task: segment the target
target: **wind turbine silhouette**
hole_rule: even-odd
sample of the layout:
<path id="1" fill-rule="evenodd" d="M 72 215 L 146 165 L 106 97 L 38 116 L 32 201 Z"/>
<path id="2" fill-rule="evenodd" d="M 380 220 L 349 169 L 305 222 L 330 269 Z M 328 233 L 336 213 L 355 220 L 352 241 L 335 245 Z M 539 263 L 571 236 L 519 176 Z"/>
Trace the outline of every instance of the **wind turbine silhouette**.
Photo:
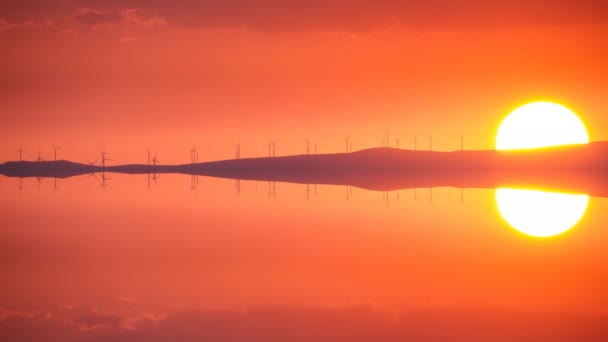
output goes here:
<path id="1" fill-rule="evenodd" d="M 41 153 L 39 148 L 38 150 L 38 155 L 37 162 L 39 162 L 46 161 L 41 157 Z"/>
<path id="2" fill-rule="evenodd" d="M 235 159 L 240 159 L 241 157 L 241 149 L 240 142 L 237 142 L 237 143 L 235 147 Z"/>
<path id="3" fill-rule="evenodd" d="M 310 140 L 308 137 L 305 139 L 306 145 L 306 154 L 309 155 L 310 153 Z"/>
<path id="4" fill-rule="evenodd" d="M 112 159 L 108 159 L 106 156 L 110 154 L 106 152 L 104 147 L 100 155 L 102 164 L 102 168 L 105 168 L 106 166 L 106 161 L 110 161 Z"/>
<path id="5" fill-rule="evenodd" d="M 277 149 L 278 151 L 276 144 L 277 146 L 277 140 L 273 140 L 275 141 L 272 141 L 272 157 L 276 157 L 276 155 Z"/>
<path id="6" fill-rule="evenodd" d="M 348 153 L 349 151 L 349 145 L 350 137 L 346 137 L 344 138 L 345 142 L 345 152 Z"/>
<path id="7" fill-rule="evenodd" d="M 191 164 L 194 164 L 198 162 L 198 157 L 197 148 L 195 144 L 194 146 L 191 150 L 190 148 L 191 158 Z"/>
<path id="8" fill-rule="evenodd" d="M 54 148 L 54 161 L 57 161 L 57 151 L 62 149 L 60 148 L 62 147 L 57 147 L 53 145 L 52 146 L 53 150 Z"/>
<path id="9" fill-rule="evenodd" d="M 17 151 L 19 154 L 19 159 L 21 162 L 22 160 L 23 162 L 22 155 L 24 151 L 22 148 L 22 145 L 19 145 L 19 150 Z"/>
<path id="10" fill-rule="evenodd" d="M 269 140 L 267 144 L 268 150 L 268 157 L 271 157 L 272 155 L 272 149 L 271 149 L 273 144 L 272 141 Z"/>

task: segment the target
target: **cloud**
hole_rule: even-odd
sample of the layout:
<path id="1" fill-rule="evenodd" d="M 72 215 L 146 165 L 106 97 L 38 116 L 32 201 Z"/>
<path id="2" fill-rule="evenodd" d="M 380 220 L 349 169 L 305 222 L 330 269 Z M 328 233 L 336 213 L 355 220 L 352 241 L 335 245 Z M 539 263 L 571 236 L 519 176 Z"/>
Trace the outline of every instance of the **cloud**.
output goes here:
<path id="1" fill-rule="evenodd" d="M 88 313 L 84 313 L 74 319 L 73 322 L 85 329 L 91 329 L 101 327 L 109 328 L 114 329 L 118 327 L 123 322 L 123 318 L 117 315 L 94 312 L 90 312 Z"/>
<path id="2" fill-rule="evenodd" d="M 32 20 L 30 20 L 22 22 L 10 22 L 3 18 L 0 18 L 0 32 L 1 32 L 14 29 L 19 29 L 26 28 L 28 29 L 37 28 L 41 26 L 41 24 L 38 24 Z M 49 26 L 52 25 L 47 22 L 44 24 Z"/>
<path id="3" fill-rule="evenodd" d="M 184 0 L 180 1 L 164 0 L 65 0 L 50 6 L 46 0 L 24 0 L 14 4 L 0 4 L 0 12 L 7 18 L 20 18 L 21 21 L 49 19 L 77 13 L 74 18 L 83 25 L 109 25 L 127 21 L 145 26 L 169 25 L 175 27 L 194 29 L 222 29 L 245 28 L 256 31 L 277 32 L 306 31 L 331 31 L 366 32 L 392 26 L 398 26 L 424 31 L 516 27 L 555 25 L 608 24 L 608 3 L 601 0 L 539 0 L 535 1 L 513 0 L 488 1 L 484 0 L 429 0 L 425 1 L 363 0 L 344 1 L 338 0 L 287 1 L 281 0 Z M 86 9 L 77 12 L 80 7 Z"/>
<path id="4" fill-rule="evenodd" d="M 605 341 L 608 336 L 608 328 L 605 324 L 607 317 L 599 315 L 578 315 L 551 313 L 535 313 L 463 310 L 438 310 L 407 312 L 397 314 L 380 311 L 367 306 L 321 306 L 317 307 L 277 307 L 257 308 L 241 311 L 200 310 L 176 312 L 166 316 L 148 317 L 143 314 L 133 326 L 125 326 L 118 324 L 129 319 L 116 314 L 85 313 L 77 317 L 77 324 L 54 317 L 12 315 L 0 323 L 0 341 L 26 341 L 33 340 L 56 341 L 175 341 L 296 341 L 385 341 L 474 340 L 509 341 L 532 340 L 571 341 Z M 87 327 L 96 327 L 82 329 L 82 323 Z"/>
<path id="5" fill-rule="evenodd" d="M 86 8 L 88 9 L 81 9 L 79 14 L 75 15 L 73 18 L 78 22 L 82 24 L 96 27 L 106 25 L 111 25 L 120 23 L 124 18 L 117 12 L 102 12 L 95 10 Z"/>
<path id="6" fill-rule="evenodd" d="M 423 29 L 453 29 L 477 27 L 513 27 L 535 25 L 565 25 L 575 23 L 608 22 L 608 4 L 599 0 L 583 0 L 575 2 L 563 0 L 539 0 L 535 1 L 513 0 L 486 1 L 482 0 L 429 0 L 425 1 L 361 0 L 350 1 L 332 0 L 293 1 L 273 0 L 226 0 L 222 1 L 204 0 L 200 1 L 192 0 L 175 1 L 165 0 L 152 0 L 146 1 L 129 0 L 111 2 L 113 6 L 128 5 L 146 11 L 154 11 L 171 25 L 183 27 L 205 29 L 246 27 L 253 30 L 266 31 L 349 31 L 353 32 L 368 31 L 389 26 L 399 26 Z"/>
<path id="7" fill-rule="evenodd" d="M 125 22 L 131 24 L 141 27 L 151 27 L 162 26 L 167 24 L 166 20 L 154 13 L 147 15 L 141 11 L 143 10 L 136 8 L 131 8 L 122 10 L 121 10 L 120 14 Z"/>

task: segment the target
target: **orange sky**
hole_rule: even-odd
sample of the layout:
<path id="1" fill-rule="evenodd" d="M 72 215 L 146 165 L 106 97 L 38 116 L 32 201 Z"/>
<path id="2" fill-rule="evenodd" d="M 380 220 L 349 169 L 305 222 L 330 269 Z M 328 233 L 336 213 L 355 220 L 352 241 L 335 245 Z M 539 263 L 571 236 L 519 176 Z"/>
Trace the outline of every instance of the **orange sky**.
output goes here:
<path id="1" fill-rule="evenodd" d="M 404 147 L 426 149 L 431 134 L 435 150 L 458 150 L 463 135 L 467 149 L 491 149 L 499 122 L 515 107 L 533 100 L 552 100 L 575 110 L 585 121 L 591 140 L 608 140 L 608 6 L 605 1 L 441 0 L 415 1 L 151 0 L 0 1 L 0 162 L 17 159 L 21 143 L 25 159 L 52 158 L 52 145 L 61 146 L 58 157 L 82 162 L 95 160 L 103 147 L 110 153 L 110 164 L 145 163 L 147 149 L 157 154 L 161 163 L 188 163 L 192 145 L 198 145 L 200 161 L 233 158 L 235 143 L 241 142 L 243 157 L 266 156 L 268 139 L 278 140 L 278 155 L 305 153 L 306 137 L 322 152 L 344 152 L 344 137 L 351 137 L 354 150 L 379 146 L 386 130 Z M 51 179 L 24 178 L 25 189 L 19 193 L 17 179 L 0 178 L 0 336 L 68 334 L 56 340 L 80 340 L 68 335 L 91 332 L 114 340 L 156 340 L 136 334 L 158 332 L 160 341 L 185 330 L 213 339 L 206 329 L 219 328 L 223 334 L 276 330 L 276 340 L 297 340 L 288 333 L 308 332 L 298 340 L 357 340 L 370 332 L 387 333 L 385 340 L 401 340 L 420 328 L 443 341 L 454 336 L 504 336 L 506 340 L 522 340 L 507 334 L 516 325 L 524 333 L 538 329 L 549 340 L 587 340 L 577 332 L 606 336 L 607 295 L 605 210 L 607 199 L 593 199 L 583 220 L 565 235 L 541 241 L 518 233 L 499 217 L 492 190 L 464 190 L 465 205 L 460 203 L 460 190 L 443 188 L 434 190 L 418 189 L 415 202 L 411 190 L 391 193 L 391 204 L 387 206 L 381 193 L 356 189 L 347 202 L 344 187 L 319 186 L 319 195 L 305 200 L 305 185 L 279 183 L 277 198 L 266 196 L 266 182 L 243 182 L 243 194 L 235 196 L 235 181 L 202 178 L 197 194 L 189 189 L 189 177 L 162 175 L 157 186 L 146 190 L 146 177 L 112 174 L 109 188 L 102 192 L 93 176 L 59 179 L 56 193 Z M 397 319 L 392 315 L 402 310 L 428 311 Z"/>
<path id="2" fill-rule="evenodd" d="M 235 143 L 241 141 L 244 156 L 264 155 L 268 139 L 278 139 L 278 154 L 304 153 L 306 136 L 318 145 L 319 152 L 343 151 L 344 137 L 351 135 L 354 149 L 379 146 L 385 129 L 401 141 L 401 147 L 413 147 L 413 138 L 418 135 L 420 148 L 428 147 L 428 136 L 433 134 L 435 150 L 459 149 L 459 137 L 464 134 L 466 149 L 493 148 L 497 126 L 508 112 L 526 101 L 545 99 L 557 101 L 575 110 L 586 122 L 592 140 L 608 140 L 608 110 L 605 98 L 608 52 L 608 13 L 601 1 L 564 2 L 542 1 L 533 3 L 464 1 L 455 6 L 449 1 L 401 4 L 386 1 L 297 5 L 274 1 L 236 1 L 221 5 L 204 2 L 134 1 L 64 1 L 51 5 L 31 1 L 0 5 L 0 44 L 5 47 L 0 57 L 2 120 L 0 160 L 16 160 L 18 146 L 23 143 L 27 158 L 35 160 L 39 147 L 44 158 L 51 159 L 51 144 L 62 146 L 59 157 L 79 161 L 94 160 L 104 145 L 115 163 L 144 162 L 147 148 L 157 152 L 162 163 L 189 162 L 189 149 L 197 143 L 203 160 L 231 158 Z"/>

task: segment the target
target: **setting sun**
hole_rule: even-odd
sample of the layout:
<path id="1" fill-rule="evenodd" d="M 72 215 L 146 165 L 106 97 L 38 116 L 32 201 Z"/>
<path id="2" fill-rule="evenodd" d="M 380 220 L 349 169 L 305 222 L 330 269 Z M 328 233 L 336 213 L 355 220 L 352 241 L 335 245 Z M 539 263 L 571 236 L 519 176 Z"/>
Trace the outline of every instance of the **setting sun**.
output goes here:
<path id="1" fill-rule="evenodd" d="M 589 142 L 588 134 L 583 123 L 573 111 L 561 105 L 550 102 L 533 102 L 520 107 L 509 114 L 499 127 L 496 139 L 496 150 L 504 150 L 521 149 L 573 144 L 584 144 Z"/>

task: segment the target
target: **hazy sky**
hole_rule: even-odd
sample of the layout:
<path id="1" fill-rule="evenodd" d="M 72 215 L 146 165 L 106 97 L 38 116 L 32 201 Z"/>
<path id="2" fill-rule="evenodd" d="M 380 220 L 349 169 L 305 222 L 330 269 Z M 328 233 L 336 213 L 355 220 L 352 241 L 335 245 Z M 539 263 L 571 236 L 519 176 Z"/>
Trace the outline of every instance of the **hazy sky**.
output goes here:
<path id="1" fill-rule="evenodd" d="M 576 111 L 585 121 L 592 140 L 608 140 L 608 106 L 605 102 L 608 52 L 608 7 L 601 1 L 457 1 L 317 1 L 296 3 L 281 1 L 73 1 L 7 1 L 0 4 L 0 100 L 2 110 L 1 161 L 17 159 L 19 144 L 23 144 L 28 159 L 36 159 L 39 147 L 44 159 L 52 158 L 51 144 L 62 146 L 59 157 L 79 161 L 94 160 L 105 145 L 114 163 L 145 162 L 147 148 L 156 151 L 162 163 L 189 162 L 189 150 L 195 143 L 201 152 L 201 160 L 232 158 L 235 143 L 241 142 L 243 156 L 266 155 L 268 139 L 278 140 L 278 154 L 305 153 L 305 138 L 317 143 L 319 152 L 344 151 L 344 137 L 351 136 L 354 150 L 380 145 L 383 133 L 390 128 L 391 136 L 400 139 L 400 146 L 413 148 L 413 140 L 417 135 L 419 148 L 426 148 L 431 134 L 437 150 L 458 149 L 461 134 L 465 136 L 465 148 L 493 148 L 496 128 L 508 112 L 524 102 L 541 99 L 558 101 Z"/>

